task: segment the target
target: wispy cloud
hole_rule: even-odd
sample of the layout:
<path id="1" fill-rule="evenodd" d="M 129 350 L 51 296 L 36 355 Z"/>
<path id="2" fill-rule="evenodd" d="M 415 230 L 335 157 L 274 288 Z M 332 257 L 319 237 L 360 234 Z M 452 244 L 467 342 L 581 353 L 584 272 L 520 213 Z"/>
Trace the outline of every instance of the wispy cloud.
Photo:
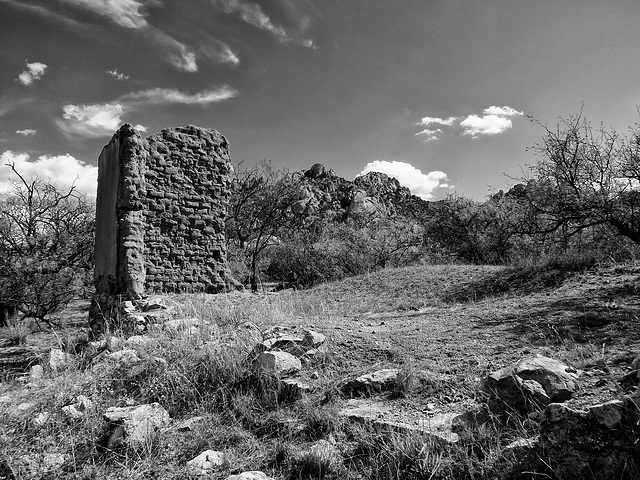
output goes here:
<path id="1" fill-rule="evenodd" d="M 447 126 L 451 126 L 459 117 L 450 117 L 446 119 L 435 117 L 423 117 L 418 124 L 424 126 L 428 126 L 433 124 L 437 124 Z"/>
<path id="2" fill-rule="evenodd" d="M 401 185 L 407 187 L 415 195 L 427 200 L 433 199 L 433 191 L 439 188 L 453 188 L 448 183 L 447 174 L 441 171 L 433 171 L 425 174 L 410 164 L 405 162 L 376 160 L 368 163 L 362 171 L 356 176 L 360 176 L 370 172 L 379 172 L 388 175 L 397 179 Z"/>
<path id="3" fill-rule="evenodd" d="M 58 125 L 66 134 L 88 137 L 97 137 L 111 135 L 123 122 L 122 117 L 130 112 L 151 105 L 161 105 L 176 104 L 205 106 L 214 103 L 218 103 L 238 95 L 238 91 L 226 85 L 218 88 L 206 90 L 193 94 L 186 93 L 175 89 L 157 88 L 128 93 L 109 103 L 101 104 L 76 105 L 70 104 L 63 107 L 63 119 L 57 120 Z M 146 126 L 136 125 L 136 129 L 146 132 Z"/>
<path id="4" fill-rule="evenodd" d="M 11 189 L 11 181 L 16 179 L 11 169 L 6 164 L 15 164 L 16 169 L 27 179 L 31 180 L 37 177 L 52 181 L 59 188 L 68 190 L 73 184 L 78 191 L 89 196 L 95 197 L 97 189 L 97 168 L 75 158 L 69 154 L 53 156 L 45 155 L 40 156 L 32 162 L 28 153 L 18 153 L 10 151 L 5 151 L 0 156 L 0 190 L 5 192 Z"/>
<path id="5" fill-rule="evenodd" d="M 41 78 L 44 74 L 47 68 L 46 64 L 40 62 L 36 62 L 30 63 L 26 60 L 26 68 L 23 72 L 19 74 L 17 80 L 22 84 L 26 86 L 30 85 Z"/>
<path id="6" fill-rule="evenodd" d="M 239 58 L 229 45 L 219 40 L 209 36 L 208 44 L 200 46 L 200 51 L 203 55 L 216 63 L 221 63 L 219 64 L 228 63 L 233 65 L 237 65 L 241 62 Z"/>
<path id="7" fill-rule="evenodd" d="M 510 117 L 523 115 L 523 112 L 517 110 L 509 106 L 491 106 L 484 109 L 481 115 L 475 114 L 471 114 L 463 116 L 451 116 L 447 118 L 433 117 L 428 116 L 421 119 L 417 124 L 419 127 L 428 127 L 414 134 L 417 136 L 421 136 L 425 137 L 423 141 L 427 142 L 440 139 L 439 135 L 443 133 L 454 134 L 460 134 L 474 138 L 481 136 L 497 135 L 503 133 L 507 130 L 512 128 L 513 124 Z M 433 128 L 432 125 L 436 125 L 440 128 Z"/>
<path id="8" fill-rule="evenodd" d="M 27 137 L 31 136 L 35 136 L 37 132 L 37 130 L 33 129 L 25 129 L 21 130 L 16 130 L 16 133 L 23 136 Z"/>
<path id="9" fill-rule="evenodd" d="M 127 80 L 130 78 L 128 74 L 123 73 L 119 73 L 116 69 L 112 70 L 106 70 L 106 74 L 107 73 L 113 77 L 118 81 L 122 81 Z"/>
<path id="10" fill-rule="evenodd" d="M 141 10 L 144 6 L 144 2 L 139 0 L 62 0 L 63 2 L 85 8 L 107 18 L 113 22 L 123 27 L 137 29 L 147 26 L 148 22 Z"/>
<path id="11" fill-rule="evenodd" d="M 154 105 L 164 104 L 207 105 L 213 103 L 217 103 L 237 96 L 238 91 L 235 89 L 226 85 L 218 88 L 207 90 L 193 94 L 183 92 L 176 89 L 162 88 L 154 88 L 126 94 L 120 97 L 120 101 L 131 107 L 143 104 L 156 104 Z"/>
<path id="12" fill-rule="evenodd" d="M 187 72 L 194 72 L 198 71 L 195 52 L 186 45 L 162 30 L 155 27 L 148 22 L 144 10 L 146 6 L 160 4 L 156 1 L 144 0 L 60 0 L 60 2 L 95 14 L 118 26 L 129 30 L 140 39 L 155 46 L 157 52 L 161 53 L 166 61 L 178 69 Z M 61 10 L 58 2 L 52 2 L 46 6 L 27 4 L 13 0 L 0 0 L 0 2 L 38 15 L 50 21 L 61 23 L 68 27 L 95 38 L 100 38 L 101 32 L 96 33 L 93 23 L 85 21 L 78 21 L 72 18 L 77 12 L 67 8 L 59 14 L 57 10 Z"/>
<path id="13" fill-rule="evenodd" d="M 263 10 L 259 4 L 240 0 L 212 0 L 212 3 L 222 9 L 225 13 L 229 14 L 233 13 L 238 15 L 242 20 L 251 25 L 267 32 L 274 36 L 279 43 L 293 43 L 310 48 L 314 46 L 313 40 L 305 38 L 299 38 L 291 35 L 283 26 L 275 24 L 272 20 Z"/>

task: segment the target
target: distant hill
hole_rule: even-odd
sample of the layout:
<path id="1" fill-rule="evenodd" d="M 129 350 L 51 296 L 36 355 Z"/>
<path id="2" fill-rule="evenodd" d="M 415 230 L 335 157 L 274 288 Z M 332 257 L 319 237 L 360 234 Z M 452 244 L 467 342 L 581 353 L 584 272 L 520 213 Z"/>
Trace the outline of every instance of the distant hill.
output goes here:
<path id="1" fill-rule="evenodd" d="M 310 217 L 321 217 L 336 220 L 375 215 L 388 215 L 392 216 L 403 215 L 411 217 L 417 216 L 428 211 L 430 203 L 412 194 L 408 188 L 400 185 L 398 180 L 383 173 L 373 172 L 357 177 L 353 182 L 336 175 L 332 169 L 327 169 L 319 163 L 307 170 L 294 173 L 294 179 L 301 182 L 300 199 L 293 206 L 294 214 Z"/>

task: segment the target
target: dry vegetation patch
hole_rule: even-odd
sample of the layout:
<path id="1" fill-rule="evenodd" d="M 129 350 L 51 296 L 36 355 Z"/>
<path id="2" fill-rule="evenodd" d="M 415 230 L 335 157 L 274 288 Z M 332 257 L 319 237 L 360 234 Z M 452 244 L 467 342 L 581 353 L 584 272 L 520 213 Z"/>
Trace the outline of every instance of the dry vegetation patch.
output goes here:
<path id="1" fill-rule="evenodd" d="M 537 353 L 563 361 L 580 372 L 578 393 L 567 403 L 575 409 L 622 397 L 636 389 L 637 380 L 621 381 L 639 350 L 640 330 L 639 267 L 635 265 L 593 269 L 582 272 L 555 270 L 445 265 L 390 269 L 302 291 L 284 291 L 277 294 L 180 295 L 171 297 L 172 308 L 156 315 L 146 335 L 154 338 L 130 365 L 110 358 L 108 350 L 99 351 L 73 341 L 80 306 L 57 317 L 65 329 L 27 334 L 26 344 L 78 352 L 64 369 L 54 371 L 43 356 L 44 376 L 20 379 L 5 372 L 0 390 L 1 444 L 5 478 L 36 478 L 195 478 L 185 464 L 207 449 L 223 452 L 226 461 L 208 477 L 221 478 L 247 470 L 260 470 L 275 478 L 536 478 L 523 472 L 536 470 L 553 478 L 553 470 L 522 462 L 541 428 L 542 410 L 523 415 L 494 416 L 486 411 L 479 381 L 489 372 L 505 367 L 524 356 Z M 295 378 L 310 388 L 287 390 L 280 379 L 256 370 L 253 363 L 265 333 L 294 337 L 307 328 L 326 335 L 324 346 L 302 358 L 303 369 Z M 108 407 L 154 403 L 162 404 L 172 419 L 171 427 L 156 432 L 143 447 L 109 443 L 110 427 L 101 416 Z M 79 418 L 67 417 L 62 408 L 77 402 L 80 394 L 91 400 L 91 407 Z M 162 319 L 197 318 L 200 323 L 173 329 L 163 328 Z M 453 437 L 436 436 L 426 427 L 439 421 Z M 378 379 L 379 383 L 359 389 L 353 382 L 359 377 Z M 349 415 L 348 407 L 364 407 L 370 415 Z M 200 416 L 186 429 L 177 428 L 182 422 Z M 365 374 L 382 371 L 378 377 Z"/>

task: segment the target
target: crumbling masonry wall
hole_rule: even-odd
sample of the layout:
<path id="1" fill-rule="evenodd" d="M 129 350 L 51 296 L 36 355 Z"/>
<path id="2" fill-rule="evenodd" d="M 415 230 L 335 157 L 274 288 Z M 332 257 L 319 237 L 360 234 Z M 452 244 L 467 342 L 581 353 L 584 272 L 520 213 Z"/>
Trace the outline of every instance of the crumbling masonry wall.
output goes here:
<path id="1" fill-rule="evenodd" d="M 191 126 L 163 130 L 144 139 L 131 125 L 123 125 L 103 149 L 99 159 L 94 282 L 97 296 L 124 296 L 130 299 L 141 298 L 145 293 L 166 292 L 218 292 L 226 289 L 231 281 L 226 262 L 224 224 L 229 196 L 229 175 L 231 168 L 227 140 L 218 131 Z"/>

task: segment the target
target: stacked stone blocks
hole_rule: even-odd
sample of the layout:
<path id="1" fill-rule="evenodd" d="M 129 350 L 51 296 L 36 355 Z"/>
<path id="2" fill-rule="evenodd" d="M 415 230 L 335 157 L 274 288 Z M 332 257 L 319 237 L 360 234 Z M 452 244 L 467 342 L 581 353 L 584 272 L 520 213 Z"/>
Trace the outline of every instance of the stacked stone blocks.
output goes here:
<path id="1" fill-rule="evenodd" d="M 191 126 L 163 130 L 144 139 L 131 125 L 123 125 L 100 154 L 96 222 L 95 280 L 96 296 L 118 296 L 136 300 L 149 293 L 196 292 L 214 293 L 225 290 L 233 283 L 227 269 L 224 225 L 229 195 L 231 167 L 227 140 L 218 131 Z"/>

